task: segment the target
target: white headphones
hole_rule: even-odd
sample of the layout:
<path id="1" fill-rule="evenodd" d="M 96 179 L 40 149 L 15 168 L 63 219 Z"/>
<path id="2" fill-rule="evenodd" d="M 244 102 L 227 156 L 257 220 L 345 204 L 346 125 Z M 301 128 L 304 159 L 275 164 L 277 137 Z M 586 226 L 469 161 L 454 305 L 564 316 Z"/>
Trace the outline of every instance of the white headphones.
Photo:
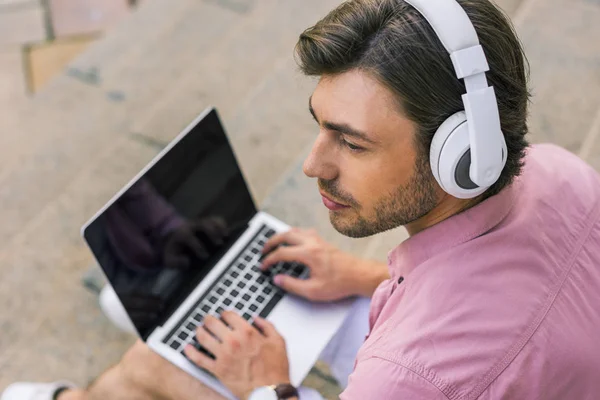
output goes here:
<path id="1" fill-rule="evenodd" d="M 433 174 L 442 189 L 454 197 L 464 199 L 476 197 L 484 192 L 497 181 L 506 163 L 507 147 L 501 128 L 498 108 L 494 89 L 488 85 L 485 72 L 489 70 L 489 66 L 472 23 L 464 10 L 456 0 L 404 0 L 422 14 L 432 27 L 450 55 L 458 79 L 464 79 L 467 93 L 462 96 L 465 111 L 461 111 L 451 116 L 442 123 L 434 135 L 430 150 L 430 163 Z"/>

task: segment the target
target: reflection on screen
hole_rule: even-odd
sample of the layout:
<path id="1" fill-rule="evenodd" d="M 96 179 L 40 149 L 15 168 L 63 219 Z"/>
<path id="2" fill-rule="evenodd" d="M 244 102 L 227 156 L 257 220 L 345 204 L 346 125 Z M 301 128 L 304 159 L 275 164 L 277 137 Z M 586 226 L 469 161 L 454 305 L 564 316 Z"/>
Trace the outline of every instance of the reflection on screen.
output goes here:
<path id="1" fill-rule="evenodd" d="M 146 339 L 157 325 L 162 324 L 174 310 L 204 277 L 246 226 L 247 222 L 255 215 L 256 209 L 232 150 L 214 109 L 190 132 L 137 181 L 86 229 L 85 237 L 91 249 L 129 314 L 140 335 Z"/>

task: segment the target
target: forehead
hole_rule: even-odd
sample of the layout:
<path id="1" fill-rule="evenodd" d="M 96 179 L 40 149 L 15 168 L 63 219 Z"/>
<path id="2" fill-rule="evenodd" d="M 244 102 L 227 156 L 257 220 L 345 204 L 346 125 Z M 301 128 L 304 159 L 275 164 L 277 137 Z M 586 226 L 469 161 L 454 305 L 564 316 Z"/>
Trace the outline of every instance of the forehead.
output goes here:
<path id="1" fill-rule="evenodd" d="M 402 115 L 399 104 L 391 91 L 365 72 L 356 70 L 333 76 L 322 76 L 311 98 L 311 104 L 320 123 L 326 121 L 341 124 L 346 124 L 369 135 L 371 139 L 378 141 L 387 139 L 388 135 L 398 135 L 399 130 L 405 130 L 412 125 L 410 121 Z"/>

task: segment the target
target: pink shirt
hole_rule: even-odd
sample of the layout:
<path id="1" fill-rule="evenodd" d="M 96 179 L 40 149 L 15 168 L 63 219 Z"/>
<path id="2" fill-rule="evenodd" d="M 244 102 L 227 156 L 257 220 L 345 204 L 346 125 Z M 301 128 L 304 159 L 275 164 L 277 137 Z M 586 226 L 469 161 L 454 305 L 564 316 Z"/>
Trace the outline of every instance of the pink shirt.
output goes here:
<path id="1" fill-rule="evenodd" d="M 371 331 L 358 354 L 355 367 L 346 390 L 341 396 L 342 400 L 433 399 L 600 400 L 600 178 L 594 170 L 572 154 L 553 145 L 539 145 L 530 149 L 523 174 L 511 187 L 471 209 L 444 221 L 412 237 L 389 253 L 389 265 L 392 279 L 383 283 L 374 294 L 370 314 Z"/>

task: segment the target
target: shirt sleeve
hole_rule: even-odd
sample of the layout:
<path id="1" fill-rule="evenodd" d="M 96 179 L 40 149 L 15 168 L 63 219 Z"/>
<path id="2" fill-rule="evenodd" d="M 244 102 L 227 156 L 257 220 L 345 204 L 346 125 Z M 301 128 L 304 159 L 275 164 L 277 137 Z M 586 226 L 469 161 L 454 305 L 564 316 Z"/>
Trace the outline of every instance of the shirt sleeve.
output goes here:
<path id="1" fill-rule="evenodd" d="M 358 362 L 354 371 L 349 378 L 348 387 L 340 396 L 340 400 L 354 400 L 375 399 L 398 400 L 449 400 L 446 396 L 434 385 L 423 377 L 401 365 L 379 358 L 372 358 Z"/>

